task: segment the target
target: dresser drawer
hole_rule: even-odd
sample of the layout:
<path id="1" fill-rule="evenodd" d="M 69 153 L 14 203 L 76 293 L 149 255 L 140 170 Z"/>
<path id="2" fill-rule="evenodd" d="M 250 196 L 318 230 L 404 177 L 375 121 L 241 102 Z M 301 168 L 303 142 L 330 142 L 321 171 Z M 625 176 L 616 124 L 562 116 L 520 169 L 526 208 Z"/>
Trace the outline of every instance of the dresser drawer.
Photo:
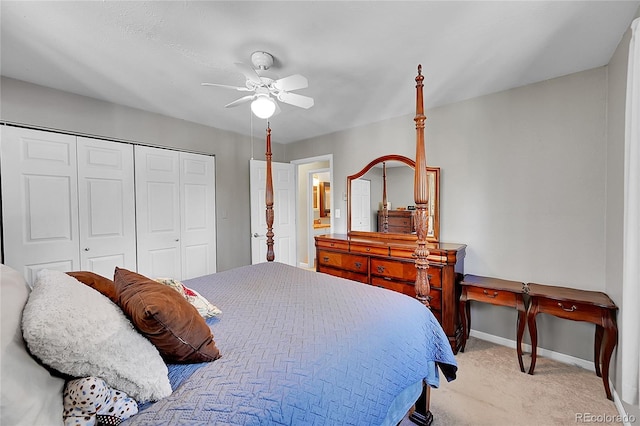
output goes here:
<path id="1" fill-rule="evenodd" d="M 316 247 L 321 248 L 327 248 L 341 250 L 348 251 L 349 247 L 349 243 L 346 241 L 336 240 L 332 240 L 316 239 Z"/>
<path id="2" fill-rule="evenodd" d="M 352 242 L 350 246 L 350 251 L 356 253 L 361 253 L 369 255 L 379 255 L 388 256 L 389 252 L 389 248 L 385 245 L 380 246 L 365 244 L 360 244 Z"/>
<path id="3" fill-rule="evenodd" d="M 429 294 L 430 298 L 430 305 L 432 310 L 436 310 L 441 311 L 442 309 L 442 293 L 441 289 L 437 288 L 431 288 L 431 290 Z"/>
<path id="4" fill-rule="evenodd" d="M 414 262 L 406 262 L 395 260 L 371 257 L 371 275 L 373 275 L 411 282 L 415 282 L 416 276 L 416 270 Z"/>
<path id="5" fill-rule="evenodd" d="M 478 301 L 500 306 L 515 307 L 517 306 L 517 301 L 516 294 L 512 291 L 496 289 L 492 289 L 472 286 L 464 286 L 464 292 L 466 289 L 467 300 Z"/>
<path id="6" fill-rule="evenodd" d="M 415 297 L 416 296 L 414 285 L 410 283 L 395 280 L 388 278 L 379 277 L 371 276 L 371 284 L 376 286 L 381 287 L 398 292 L 402 293 L 411 297 Z"/>
<path id="7" fill-rule="evenodd" d="M 368 278 L 367 274 L 358 273 L 341 269 L 337 269 L 329 267 L 319 264 L 317 270 L 319 272 L 351 280 L 356 281 L 363 283 L 368 284 Z"/>
<path id="8" fill-rule="evenodd" d="M 574 301 L 563 301 L 548 299 L 543 297 L 537 296 L 537 301 L 540 313 L 547 313 L 561 318 L 579 321 L 586 321 L 596 323 L 596 324 L 601 323 L 602 309 L 599 307 L 591 304 Z"/>
<path id="9" fill-rule="evenodd" d="M 429 265 L 428 272 L 427 271 L 430 287 L 442 288 L 442 267 L 434 265 Z"/>
<path id="10" fill-rule="evenodd" d="M 323 250 L 318 250 L 318 256 L 317 261 L 319 266 L 326 266 L 362 273 L 367 275 L 368 267 L 368 258 L 365 256 L 354 255 L 350 254 Z"/>

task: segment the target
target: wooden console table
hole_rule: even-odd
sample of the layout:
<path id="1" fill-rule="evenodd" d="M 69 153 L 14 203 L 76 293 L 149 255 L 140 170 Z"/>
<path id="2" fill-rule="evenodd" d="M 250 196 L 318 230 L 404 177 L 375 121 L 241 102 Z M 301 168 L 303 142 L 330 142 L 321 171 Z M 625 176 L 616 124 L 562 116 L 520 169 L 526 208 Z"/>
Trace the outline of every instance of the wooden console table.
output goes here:
<path id="1" fill-rule="evenodd" d="M 522 340 L 526 319 L 526 312 L 524 300 L 524 283 L 488 277 L 472 275 L 465 275 L 461 283 L 462 290 L 459 302 L 460 306 L 459 310 L 462 316 L 463 334 L 462 344 L 460 349 L 463 353 L 468 338 L 471 324 L 469 301 L 475 301 L 487 303 L 494 305 L 513 307 L 518 310 L 517 323 L 517 353 L 520 370 L 525 372 L 522 356 Z"/>
<path id="2" fill-rule="evenodd" d="M 527 314 L 527 319 L 532 345 L 532 359 L 529 374 L 533 374 L 536 362 L 537 335 L 536 318 L 537 313 L 546 313 L 561 318 L 577 321 L 585 321 L 595 324 L 594 360 L 596 375 L 602 378 L 607 398 L 612 400 L 608 377 L 610 360 L 613 350 L 617 343 L 617 331 L 616 316 L 617 306 L 605 293 L 530 283 L 528 285 L 530 302 Z"/>

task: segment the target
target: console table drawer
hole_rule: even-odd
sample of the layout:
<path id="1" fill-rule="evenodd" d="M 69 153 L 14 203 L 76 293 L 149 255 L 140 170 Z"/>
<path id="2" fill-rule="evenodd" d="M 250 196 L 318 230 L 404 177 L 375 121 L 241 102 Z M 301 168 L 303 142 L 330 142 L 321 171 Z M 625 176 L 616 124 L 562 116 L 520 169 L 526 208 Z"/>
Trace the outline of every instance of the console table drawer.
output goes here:
<path id="1" fill-rule="evenodd" d="M 598 323 L 601 321 L 601 309 L 600 307 L 575 301 L 566 301 L 547 299 L 543 297 L 539 297 L 537 301 L 538 309 L 538 313 L 545 313 L 553 315 L 557 317 L 578 321 L 584 321 Z"/>
<path id="2" fill-rule="evenodd" d="M 414 263 L 407 262 L 403 262 L 396 260 L 389 260 L 371 257 L 371 274 L 383 277 L 387 277 L 400 280 L 415 282 L 416 276 L 416 269 Z"/>
<path id="3" fill-rule="evenodd" d="M 488 303 L 499 306 L 514 307 L 518 304 L 516 302 L 518 296 L 512 291 L 471 286 L 467 286 L 466 291 L 468 301 L 469 300 Z"/>
<path id="4" fill-rule="evenodd" d="M 328 266 L 341 269 L 367 274 L 368 268 L 368 258 L 365 256 L 361 256 L 323 250 L 318 250 L 318 258 L 317 260 L 319 265 Z"/>

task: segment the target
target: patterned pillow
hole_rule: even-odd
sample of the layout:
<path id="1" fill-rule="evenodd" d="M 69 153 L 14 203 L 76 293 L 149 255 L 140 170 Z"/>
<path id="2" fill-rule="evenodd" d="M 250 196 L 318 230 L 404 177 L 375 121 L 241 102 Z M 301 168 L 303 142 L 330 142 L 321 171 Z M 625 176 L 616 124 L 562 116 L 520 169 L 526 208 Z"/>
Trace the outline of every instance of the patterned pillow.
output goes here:
<path id="1" fill-rule="evenodd" d="M 64 393 L 64 420 L 65 426 L 92 426 L 98 424 L 118 425 L 124 420 L 138 413 L 138 406 L 135 400 L 129 397 L 126 393 L 110 388 L 105 381 L 97 377 L 87 377 L 67 382 Z"/>
<path id="2" fill-rule="evenodd" d="M 208 318 L 218 316 L 222 313 L 221 310 L 212 304 L 204 297 L 194 290 L 187 287 L 180 281 L 170 278 L 155 278 L 154 281 L 169 286 L 178 292 L 191 304 L 195 307 L 203 318 Z"/>

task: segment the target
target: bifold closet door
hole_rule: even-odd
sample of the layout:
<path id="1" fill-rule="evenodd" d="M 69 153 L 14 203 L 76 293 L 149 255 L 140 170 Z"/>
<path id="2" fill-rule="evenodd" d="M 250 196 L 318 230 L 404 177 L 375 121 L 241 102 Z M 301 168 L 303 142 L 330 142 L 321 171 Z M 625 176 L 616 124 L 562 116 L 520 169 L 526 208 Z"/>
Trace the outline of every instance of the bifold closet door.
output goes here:
<path id="1" fill-rule="evenodd" d="M 185 279 L 212 273 L 216 271 L 214 161 L 211 156 L 184 153 L 165 149 L 140 146 L 135 146 L 137 245 L 138 272 L 151 278 L 161 277 Z"/>
<path id="2" fill-rule="evenodd" d="M 179 156 L 180 162 L 180 196 L 182 279 L 188 279 L 216 272 L 216 245 L 215 222 L 215 158 L 211 156 L 180 152 Z"/>
<path id="3" fill-rule="evenodd" d="M 77 142 L 80 254 L 81 269 L 88 270 L 113 279 L 114 270 L 116 266 L 136 271 L 136 249 L 133 145 L 80 137 Z"/>
<path id="4" fill-rule="evenodd" d="M 2 126 L 1 150 L 3 235 L 4 241 L 4 263 L 23 273 L 29 284 L 33 282 L 38 271 L 45 268 L 66 271 L 80 269 L 79 254 L 77 175 L 76 154 L 76 137 L 67 135 L 35 130 Z"/>

